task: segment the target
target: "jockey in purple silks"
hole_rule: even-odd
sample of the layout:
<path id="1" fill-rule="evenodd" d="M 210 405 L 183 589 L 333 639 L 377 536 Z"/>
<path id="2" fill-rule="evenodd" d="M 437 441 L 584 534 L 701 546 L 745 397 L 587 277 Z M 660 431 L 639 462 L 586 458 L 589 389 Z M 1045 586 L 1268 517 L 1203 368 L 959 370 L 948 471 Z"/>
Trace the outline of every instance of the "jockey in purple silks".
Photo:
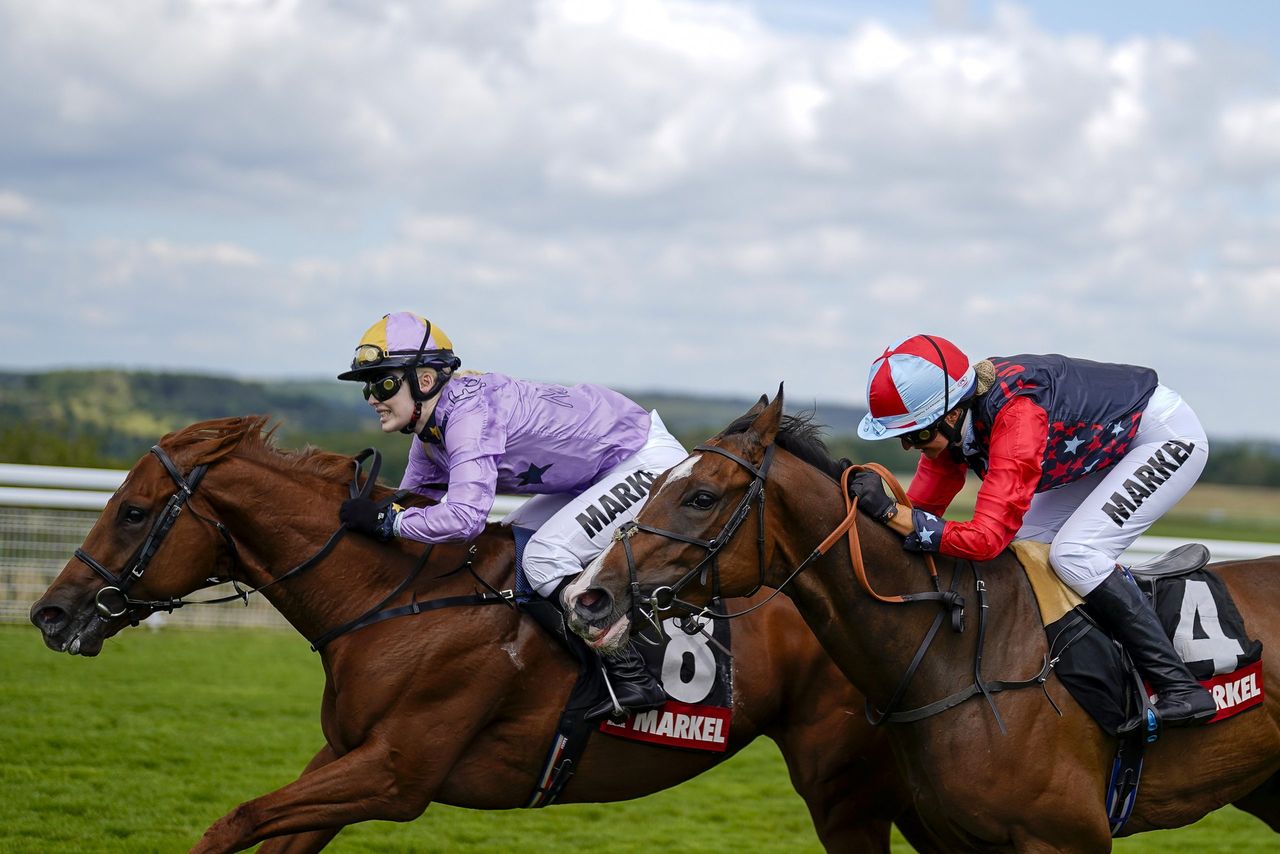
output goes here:
<path id="1" fill-rule="evenodd" d="M 346 527 L 382 539 L 401 537 L 427 543 L 470 541 L 483 530 L 498 492 L 533 496 L 502 522 L 537 530 L 525 549 L 523 567 L 534 588 L 561 610 L 560 589 L 604 549 L 618 528 L 637 514 L 655 477 L 687 456 L 686 450 L 666 429 L 656 412 L 648 412 L 617 392 L 592 384 L 566 386 L 526 381 L 494 373 L 454 375 L 461 363 L 445 333 L 417 314 L 398 312 L 384 316 L 362 335 L 350 369 L 337 378 L 364 383 L 363 392 L 386 433 L 397 431 L 415 436 L 401 487 L 439 501 L 431 506 L 379 509 L 371 499 L 355 498 L 344 503 L 339 516 Z M 617 706 L 607 701 L 588 714 L 596 717 L 621 708 L 633 711 L 658 707 L 666 697 L 632 647 L 620 655 L 603 659 Z"/>

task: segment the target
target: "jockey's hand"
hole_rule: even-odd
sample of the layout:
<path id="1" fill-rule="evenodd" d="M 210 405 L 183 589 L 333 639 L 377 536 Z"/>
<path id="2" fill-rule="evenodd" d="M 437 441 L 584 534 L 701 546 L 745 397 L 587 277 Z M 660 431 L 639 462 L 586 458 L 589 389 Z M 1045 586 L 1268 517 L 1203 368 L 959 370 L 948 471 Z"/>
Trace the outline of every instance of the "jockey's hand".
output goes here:
<path id="1" fill-rule="evenodd" d="M 886 523 L 896 514 L 898 503 L 885 493 L 881 477 L 873 471 L 859 471 L 850 476 L 848 483 L 850 497 L 855 498 L 859 509 L 877 522 Z"/>
<path id="2" fill-rule="evenodd" d="M 345 528 L 383 540 L 388 540 L 393 536 L 394 506 L 380 509 L 375 501 L 367 498 L 357 497 L 344 501 L 339 512 L 339 519 Z"/>

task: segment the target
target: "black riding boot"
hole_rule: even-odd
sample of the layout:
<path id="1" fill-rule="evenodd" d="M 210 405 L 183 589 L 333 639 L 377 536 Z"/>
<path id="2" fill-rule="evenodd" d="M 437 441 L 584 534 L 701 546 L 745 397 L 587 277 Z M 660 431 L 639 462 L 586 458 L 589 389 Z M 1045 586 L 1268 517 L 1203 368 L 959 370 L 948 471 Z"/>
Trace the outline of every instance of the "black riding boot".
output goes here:
<path id="1" fill-rule="evenodd" d="M 636 649 L 633 640 L 615 656 L 593 655 L 584 643 L 574 637 L 575 643 L 570 643 L 563 619 L 562 589 L 572 580 L 566 578 L 553 592 L 530 610 L 538 621 L 548 631 L 561 637 L 577 655 L 586 655 L 581 661 L 583 666 L 591 667 L 591 659 L 601 662 L 612 697 L 591 709 L 585 716 L 589 719 L 613 715 L 616 710 L 613 700 L 627 712 L 644 711 L 661 707 L 666 702 L 666 693 L 645 666 L 643 658 Z"/>
<path id="2" fill-rule="evenodd" d="M 587 714 L 587 719 L 615 715 L 616 709 L 613 700 L 626 712 L 645 711 L 661 707 L 666 699 L 665 691 L 645 666 L 643 658 L 636 649 L 634 641 L 630 641 L 617 655 L 600 655 L 608 684 L 613 696 L 590 710 Z"/>
<path id="3" fill-rule="evenodd" d="M 1206 722 L 1217 713 L 1216 704 L 1209 692 L 1198 683 L 1175 651 L 1153 607 L 1136 585 L 1117 570 L 1111 573 L 1100 585 L 1084 597 L 1091 611 L 1125 647 L 1137 668 L 1148 680 L 1158 697 L 1155 708 L 1164 726 L 1187 726 Z"/>

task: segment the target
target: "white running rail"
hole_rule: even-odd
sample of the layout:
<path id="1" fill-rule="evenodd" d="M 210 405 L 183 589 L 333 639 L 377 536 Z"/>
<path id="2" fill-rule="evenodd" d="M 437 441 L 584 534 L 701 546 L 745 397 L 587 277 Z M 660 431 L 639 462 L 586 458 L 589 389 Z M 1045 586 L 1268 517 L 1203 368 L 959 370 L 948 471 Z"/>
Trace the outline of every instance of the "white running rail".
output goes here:
<path id="1" fill-rule="evenodd" d="M 81 544 L 105 504 L 128 473 L 119 470 L 0 464 L 0 622 L 26 622 L 28 610 Z M 210 626 L 233 625 L 286 625 L 262 597 L 253 597 L 250 607 L 189 608 L 165 618 L 176 624 Z M 1201 539 L 1216 560 L 1245 559 L 1280 553 L 1280 544 Z M 1177 538 L 1143 535 L 1120 559 L 1126 563 L 1140 563 L 1187 542 Z M 490 518 L 498 519 L 520 505 L 524 498 L 499 495 Z"/>

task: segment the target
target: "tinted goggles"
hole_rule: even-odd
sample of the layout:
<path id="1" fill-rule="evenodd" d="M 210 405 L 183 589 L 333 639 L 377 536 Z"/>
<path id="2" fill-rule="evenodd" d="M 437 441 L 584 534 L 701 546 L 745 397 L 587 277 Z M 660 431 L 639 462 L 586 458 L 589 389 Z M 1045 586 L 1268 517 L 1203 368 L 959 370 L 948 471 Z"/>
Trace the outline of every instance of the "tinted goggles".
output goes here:
<path id="1" fill-rule="evenodd" d="M 929 444 L 939 432 L 937 422 L 929 426 L 899 435 L 899 439 L 904 450 L 909 450 L 913 448 L 920 448 Z"/>
<path id="2" fill-rule="evenodd" d="M 363 386 L 363 395 L 366 400 L 372 398 L 380 402 L 385 402 L 397 394 L 403 383 L 403 377 L 399 374 L 388 374 L 376 379 L 365 382 Z"/>
<path id="3" fill-rule="evenodd" d="M 352 369 L 372 367 L 380 364 L 389 358 L 389 354 L 380 347 L 373 344 L 364 344 L 357 347 L 351 365 Z"/>

